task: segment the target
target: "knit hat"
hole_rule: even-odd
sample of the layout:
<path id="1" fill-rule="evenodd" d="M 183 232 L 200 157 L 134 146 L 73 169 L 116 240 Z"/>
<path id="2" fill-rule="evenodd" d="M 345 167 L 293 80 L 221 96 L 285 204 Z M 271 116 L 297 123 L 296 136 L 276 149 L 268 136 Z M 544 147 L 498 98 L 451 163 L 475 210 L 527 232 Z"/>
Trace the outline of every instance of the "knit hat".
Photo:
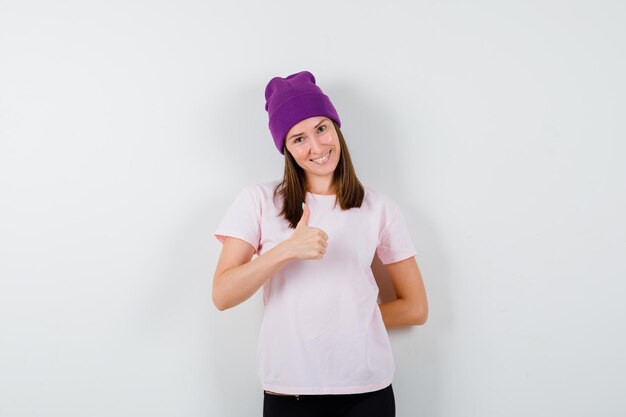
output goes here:
<path id="1" fill-rule="evenodd" d="M 265 89 L 265 109 L 268 113 L 269 119 L 269 128 L 276 146 L 280 153 L 284 155 L 283 148 L 286 135 L 290 128 L 302 120 L 316 116 L 326 116 L 334 120 L 338 126 L 342 126 L 336 110 L 330 100 L 315 83 L 315 78 L 310 71 L 302 71 L 290 75 L 285 78 L 275 77 L 269 81 Z"/>

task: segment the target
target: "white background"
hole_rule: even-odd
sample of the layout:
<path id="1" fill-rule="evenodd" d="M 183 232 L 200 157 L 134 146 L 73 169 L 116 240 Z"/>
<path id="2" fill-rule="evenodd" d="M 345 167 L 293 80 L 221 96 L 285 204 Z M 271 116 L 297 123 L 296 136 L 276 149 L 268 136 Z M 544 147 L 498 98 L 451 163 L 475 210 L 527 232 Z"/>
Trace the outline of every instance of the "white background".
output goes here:
<path id="1" fill-rule="evenodd" d="M 336 106 L 361 182 L 389 195 L 401 205 L 414 239 L 430 305 L 430 320 L 423 326 L 389 330 L 397 367 L 394 383 L 398 416 L 461 417 L 512 416 L 622 416 L 626 413 L 625 256 L 626 242 L 626 81 L 626 7 L 619 1 L 330 2 L 213 2 L 191 1 L 0 1 L 0 415 L 70 417 L 261 416 L 263 394 L 256 372 L 256 344 L 262 312 L 261 292 L 235 308 L 220 313 L 211 303 L 211 281 L 221 246 L 212 233 L 237 192 L 246 185 L 281 178 L 283 163 L 268 131 L 263 88 L 270 78 L 309 69 Z"/>

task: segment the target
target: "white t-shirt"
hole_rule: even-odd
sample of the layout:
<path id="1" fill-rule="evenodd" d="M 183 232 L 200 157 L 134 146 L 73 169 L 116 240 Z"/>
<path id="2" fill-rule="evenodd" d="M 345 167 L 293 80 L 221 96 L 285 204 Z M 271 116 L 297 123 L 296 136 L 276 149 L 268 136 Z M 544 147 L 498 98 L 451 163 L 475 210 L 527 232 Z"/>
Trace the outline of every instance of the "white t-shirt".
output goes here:
<path id="1" fill-rule="evenodd" d="M 306 194 L 306 202 L 311 210 L 308 226 L 323 229 L 328 235 L 326 254 L 319 260 L 291 260 L 263 285 L 264 314 L 257 351 L 258 373 L 264 390 L 289 394 L 344 394 L 377 391 L 392 383 L 395 369 L 392 349 L 378 304 L 378 288 L 371 267 L 375 252 L 384 265 L 417 255 L 413 243 L 398 205 L 389 198 L 365 186 L 365 196 L 361 207 L 344 210 L 338 205 L 334 207 L 335 195 Z M 294 231 L 280 214 L 281 196 L 272 201 L 274 189 L 279 181 L 247 186 L 240 191 L 214 233 L 221 243 L 226 235 L 251 243 L 259 256 L 290 237 Z"/>

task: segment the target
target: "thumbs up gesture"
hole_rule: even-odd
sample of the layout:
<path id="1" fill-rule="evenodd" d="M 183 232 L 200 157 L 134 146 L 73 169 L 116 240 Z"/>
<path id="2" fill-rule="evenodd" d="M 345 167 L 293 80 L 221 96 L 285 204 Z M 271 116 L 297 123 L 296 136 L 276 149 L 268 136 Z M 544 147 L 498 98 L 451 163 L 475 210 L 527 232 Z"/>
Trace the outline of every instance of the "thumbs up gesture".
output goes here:
<path id="1" fill-rule="evenodd" d="M 308 226 L 310 214 L 310 208 L 303 202 L 304 212 L 293 233 L 287 241 L 291 247 L 293 255 L 296 259 L 312 259 L 321 260 L 326 251 L 328 236 L 324 231 L 319 228 Z"/>

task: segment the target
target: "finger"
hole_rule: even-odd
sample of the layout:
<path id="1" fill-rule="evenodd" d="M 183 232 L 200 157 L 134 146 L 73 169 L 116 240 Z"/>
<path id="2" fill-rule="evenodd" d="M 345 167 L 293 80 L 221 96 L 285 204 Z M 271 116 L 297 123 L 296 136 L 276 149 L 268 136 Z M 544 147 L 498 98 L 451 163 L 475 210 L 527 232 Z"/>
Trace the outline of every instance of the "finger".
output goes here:
<path id="1" fill-rule="evenodd" d="M 310 215 L 310 210 L 307 204 L 306 203 L 302 203 L 303 207 L 303 213 L 301 218 L 299 222 L 298 221 L 298 225 L 307 225 L 308 227 L 308 223 Z"/>
<path id="2" fill-rule="evenodd" d="M 317 235 L 318 236 L 325 240 L 329 239 L 328 238 L 328 235 L 321 229 L 316 227 L 312 227 L 312 229 L 314 229 Z"/>

